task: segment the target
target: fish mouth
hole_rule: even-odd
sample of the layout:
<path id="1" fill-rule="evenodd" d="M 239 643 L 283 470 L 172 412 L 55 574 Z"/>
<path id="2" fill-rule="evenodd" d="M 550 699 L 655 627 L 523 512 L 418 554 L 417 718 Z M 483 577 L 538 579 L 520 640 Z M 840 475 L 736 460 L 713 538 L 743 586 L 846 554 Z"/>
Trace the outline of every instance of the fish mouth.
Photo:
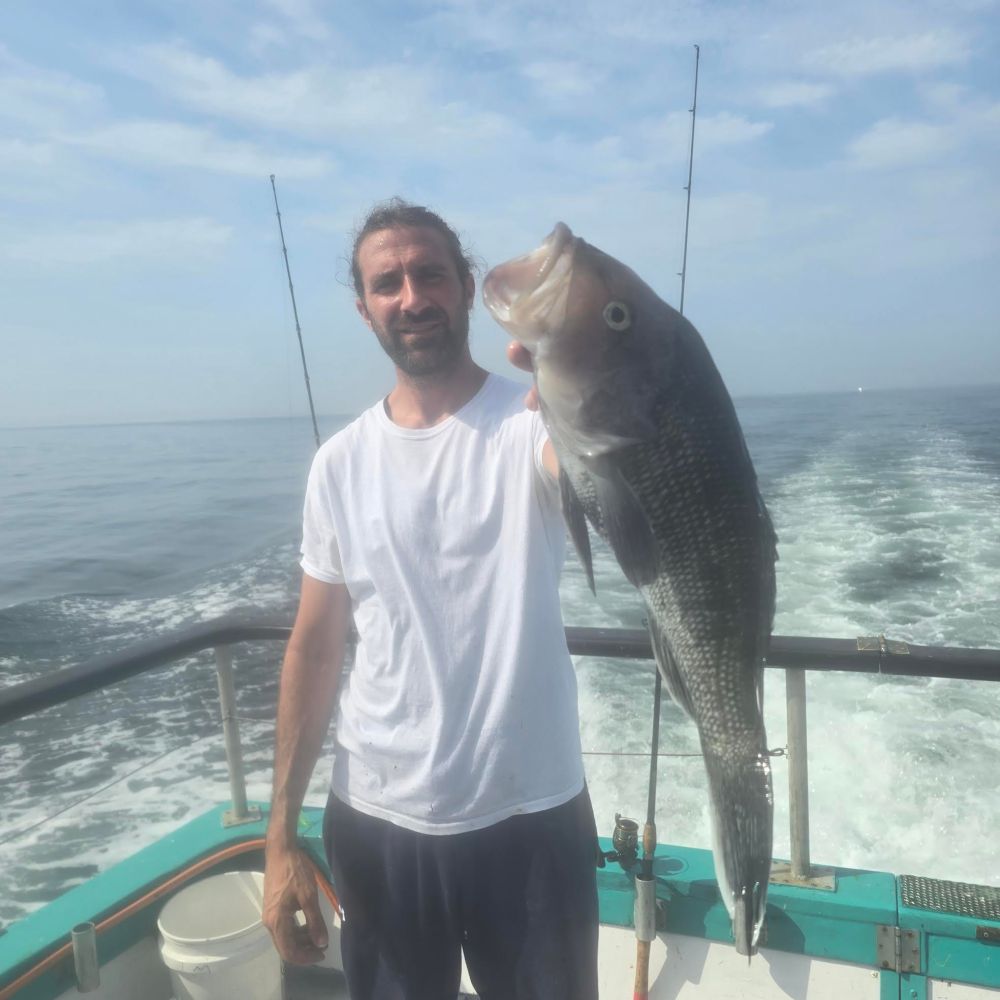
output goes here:
<path id="1" fill-rule="evenodd" d="M 560 302 L 564 303 L 574 250 L 578 241 L 568 226 L 559 221 L 550 234 L 535 250 L 494 267 L 485 277 L 482 295 L 484 304 L 498 322 L 530 349 L 544 331 L 552 327 L 552 313 Z"/>

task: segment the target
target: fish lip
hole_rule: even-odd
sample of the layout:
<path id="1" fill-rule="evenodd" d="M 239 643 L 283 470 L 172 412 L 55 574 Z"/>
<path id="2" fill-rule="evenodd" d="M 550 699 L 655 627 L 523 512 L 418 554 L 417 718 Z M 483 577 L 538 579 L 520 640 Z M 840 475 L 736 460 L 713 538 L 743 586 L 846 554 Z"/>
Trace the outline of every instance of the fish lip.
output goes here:
<path id="1" fill-rule="evenodd" d="M 536 290 L 546 279 L 557 261 L 567 246 L 573 242 L 575 238 L 569 227 L 559 220 L 547 238 L 543 242 L 543 246 L 551 243 L 549 253 L 545 259 L 539 273 L 539 278 L 532 291 Z"/>
<path id="2" fill-rule="evenodd" d="M 488 273 L 484 281 L 482 295 L 485 306 L 502 322 L 511 318 L 514 308 L 541 288 L 568 247 L 572 249 L 577 239 L 568 226 L 560 221 L 536 249 L 497 266 Z M 514 288 L 497 277 L 497 271 L 517 270 L 531 275 L 531 279 Z M 541 251 L 546 251 L 539 264 L 533 266 L 532 261 Z"/>

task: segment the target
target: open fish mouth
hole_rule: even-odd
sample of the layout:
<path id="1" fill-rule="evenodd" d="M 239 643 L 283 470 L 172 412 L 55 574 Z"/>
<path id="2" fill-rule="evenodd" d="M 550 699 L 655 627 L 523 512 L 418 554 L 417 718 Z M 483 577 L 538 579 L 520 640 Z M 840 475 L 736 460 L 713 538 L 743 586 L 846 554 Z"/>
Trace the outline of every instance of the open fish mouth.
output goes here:
<path id="1" fill-rule="evenodd" d="M 493 268 L 486 276 L 483 286 L 483 301 L 490 312 L 512 335 L 530 347 L 539 337 L 538 330 L 532 327 L 551 328 L 559 306 L 564 304 L 577 240 L 568 226 L 560 221 L 542 244 L 533 251 Z"/>

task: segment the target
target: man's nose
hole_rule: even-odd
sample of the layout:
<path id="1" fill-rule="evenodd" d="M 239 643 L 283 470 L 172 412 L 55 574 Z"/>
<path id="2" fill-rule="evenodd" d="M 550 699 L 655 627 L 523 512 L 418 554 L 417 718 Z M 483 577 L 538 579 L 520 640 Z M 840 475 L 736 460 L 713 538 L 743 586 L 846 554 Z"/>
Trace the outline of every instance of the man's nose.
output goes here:
<path id="1" fill-rule="evenodd" d="M 410 276 L 405 276 L 402 284 L 401 307 L 404 311 L 411 313 L 418 313 L 425 309 L 429 302 L 421 287 L 419 282 Z"/>

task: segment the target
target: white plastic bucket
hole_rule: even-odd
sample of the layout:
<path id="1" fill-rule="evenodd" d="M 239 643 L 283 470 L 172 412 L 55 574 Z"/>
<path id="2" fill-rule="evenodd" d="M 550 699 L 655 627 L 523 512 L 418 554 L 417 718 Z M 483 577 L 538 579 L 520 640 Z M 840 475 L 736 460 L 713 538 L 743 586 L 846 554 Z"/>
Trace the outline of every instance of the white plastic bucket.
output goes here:
<path id="1" fill-rule="evenodd" d="M 164 906 L 158 920 L 162 959 L 169 970 L 176 1000 L 281 1000 L 281 962 L 268 932 L 261 922 L 263 875 L 257 872 L 230 872 L 206 878 L 183 889 Z"/>

